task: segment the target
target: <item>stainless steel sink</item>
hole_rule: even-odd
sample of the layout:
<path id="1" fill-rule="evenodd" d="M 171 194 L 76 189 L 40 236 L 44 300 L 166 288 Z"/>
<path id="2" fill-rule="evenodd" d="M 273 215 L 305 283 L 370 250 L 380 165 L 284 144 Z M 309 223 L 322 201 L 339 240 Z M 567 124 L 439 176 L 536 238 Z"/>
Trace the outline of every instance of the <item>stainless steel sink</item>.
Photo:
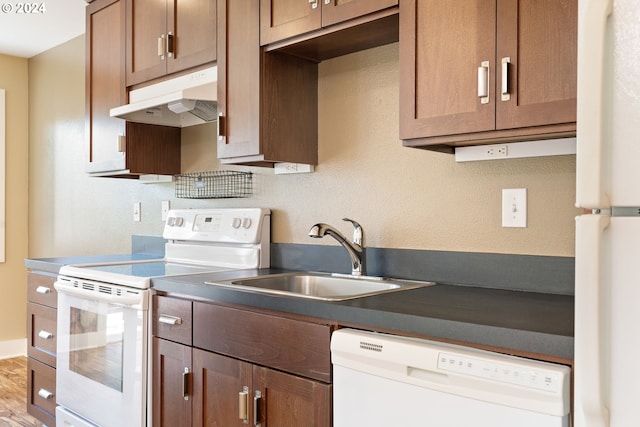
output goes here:
<path id="1" fill-rule="evenodd" d="M 228 281 L 214 282 L 206 282 L 207 284 L 233 288 L 240 290 L 268 293 L 329 301 L 339 301 L 429 286 L 436 283 L 392 279 L 376 277 L 300 272 L 295 273 L 275 274 Z"/>

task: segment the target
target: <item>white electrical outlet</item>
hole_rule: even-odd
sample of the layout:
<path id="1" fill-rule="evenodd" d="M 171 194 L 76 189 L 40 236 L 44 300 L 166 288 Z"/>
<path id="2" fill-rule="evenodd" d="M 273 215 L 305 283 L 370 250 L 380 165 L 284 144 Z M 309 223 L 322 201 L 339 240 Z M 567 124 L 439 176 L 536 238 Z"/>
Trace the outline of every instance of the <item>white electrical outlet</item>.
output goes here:
<path id="1" fill-rule="evenodd" d="M 313 173 L 314 169 L 313 165 L 302 164 L 292 163 L 275 163 L 274 168 L 274 174 L 286 174 L 307 173 Z"/>
<path id="2" fill-rule="evenodd" d="M 491 145 L 493 146 L 488 146 L 487 149 L 486 154 L 488 158 L 499 158 L 501 157 L 506 158 L 508 155 L 508 146 L 506 145 Z"/>
<path id="3" fill-rule="evenodd" d="M 162 221 L 166 221 L 167 217 L 168 217 L 168 213 L 170 209 L 170 201 L 162 201 L 161 206 L 161 215 Z"/>
<path id="4" fill-rule="evenodd" d="M 133 206 L 133 221 L 136 222 L 140 222 L 141 220 L 141 202 L 135 202 Z"/>
<path id="5" fill-rule="evenodd" d="M 527 191 L 525 187 L 520 189 L 502 189 L 502 227 L 527 228 Z"/>

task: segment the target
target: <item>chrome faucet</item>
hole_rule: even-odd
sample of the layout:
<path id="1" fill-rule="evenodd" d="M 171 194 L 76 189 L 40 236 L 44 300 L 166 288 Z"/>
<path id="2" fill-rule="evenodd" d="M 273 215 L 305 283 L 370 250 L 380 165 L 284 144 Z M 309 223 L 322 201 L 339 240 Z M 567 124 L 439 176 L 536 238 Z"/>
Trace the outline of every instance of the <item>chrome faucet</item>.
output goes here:
<path id="1" fill-rule="evenodd" d="M 355 221 L 348 218 L 343 218 L 343 221 L 351 222 L 353 226 L 353 235 L 352 242 L 349 242 L 346 237 L 337 230 L 331 226 L 323 223 L 314 224 L 308 232 L 308 236 L 314 238 L 321 238 L 328 235 L 337 240 L 347 251 L 351 259 L 352 267 L 352 275 L 360 276 L 365 274 L 364 247 L 364 234 L 361 226 Z"/>

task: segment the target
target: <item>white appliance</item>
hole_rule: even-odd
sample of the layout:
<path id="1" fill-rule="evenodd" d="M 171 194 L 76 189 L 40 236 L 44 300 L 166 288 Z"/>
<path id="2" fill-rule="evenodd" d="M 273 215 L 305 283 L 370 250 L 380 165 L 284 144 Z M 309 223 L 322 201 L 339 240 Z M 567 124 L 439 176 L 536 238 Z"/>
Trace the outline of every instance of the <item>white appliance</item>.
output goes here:
<path id="1" fill-rule="evenodd" d="M 334 427 L 366 426 L 371 427 L 406 426 L 453 427 L 470 426 L 481 427 L 570 427 L 570 371 L 568 367 L 442 343 L 355 330 L 342 329 L 333 333 L 331 343 L 333 380 Z"/>
<path id="2" fill-rule="evenodd" d="M 151 376 L 149 371 L 151 330 L 151 281 L 153 277 L 202 273 L 238 269 L 268 268 L 270 249 L 270 210 L 251 207 L 251 209 L 198 209 L 169 211 L 163 234 L 166 240 L 164 260 L 63 266 L 55 284 L 58 294 L 58 320 L 56 396 L 56 420 L 58 426 L 144 427 L 151 424 Z"/>
<path id="3" fill-rule="evenodd" d="M 636 0 L 579 0 L 578 53 L 578 86 L 576 204 L 587 211 L 576 219 L 575 348 L 574 414 L 576 427 L 621 427 L 640 426 L 638 399 L 640 395 L 640 343 L 637 332 L 640 320 L 640 182 L 638 175 L 640 164 L 640 2 Z"/>

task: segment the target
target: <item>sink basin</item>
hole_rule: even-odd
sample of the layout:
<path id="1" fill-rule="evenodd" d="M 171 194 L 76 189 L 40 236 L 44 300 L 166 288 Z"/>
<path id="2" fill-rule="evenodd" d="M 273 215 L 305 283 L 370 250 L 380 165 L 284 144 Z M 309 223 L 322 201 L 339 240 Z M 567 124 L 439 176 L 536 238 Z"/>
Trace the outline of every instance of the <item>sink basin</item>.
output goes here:
<path id="1" fill-rule="evenodd" d="M 433 282 L 427 282 L 400 280 L 376 277 L 326 274 L 325 273 L 291 273 L 267 275 L 250 278 L 219 282 L 205 282 L 208 284 L 255 292 L 259 292 L 308 298 L 329 301 L 339 301 L 411 289 L 433 285 Z"/>

